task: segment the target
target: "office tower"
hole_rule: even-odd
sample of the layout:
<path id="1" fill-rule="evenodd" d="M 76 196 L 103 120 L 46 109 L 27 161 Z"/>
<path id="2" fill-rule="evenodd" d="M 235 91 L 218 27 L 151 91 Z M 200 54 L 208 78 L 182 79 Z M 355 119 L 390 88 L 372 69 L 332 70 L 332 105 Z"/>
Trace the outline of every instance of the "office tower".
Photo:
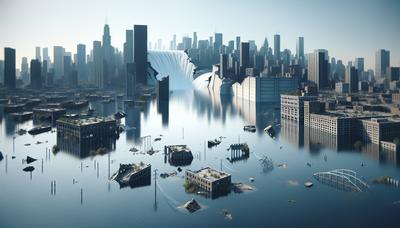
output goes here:
<path id="1" fill-rule="evenodd" d="M 240 50 L 241 42 L 241 40 L 240 36 L 236 36 L 236 50 Z"/>
<path id="2" fill-rule="evenodd" d="M 41 48 L 40 47 L 36 47 L 35 50 L 35 56 L 37 60 L 41 61 Z"/>
<path id="3" fill-rule="evenodd" d="M 214 51 L 218 53 L 222 51 L 221 50 L 223 43 L 223 34 L 221 33 L 215 33 L 215 40 L 214 47 Z"/>
<path id="4" fill-rule="evenodd" d="M 60 46 L 54 46 L 53 49 L 53 57 L 54 65 L 53 63 L 54 73 L 54 80 L 57 80 L 61 78 L 64 74 L 63 70 L 64 70 L 63 62 L 64 58 L 64 48 Z"/>
<path id="5" fill-rule="evenodd" d="M 34 89 L 41 89 L 42 87 L 42 83 L 41 68 L 41 64 L 39 60 L 37 59 L 33 59 L 32 61 L 31 59 L 30 66 L 31 88 Z"/>
<path id="6" fill-rule="evenodd" d="M 192 38 L 188 37 L 184 37 L 182 38 L 183 50 L 186 50 L 191 49 L 192 45 Z"/>
<path id="7" fill-rule="evenodd" d="M 124 63 L 132 63 L 134 62 L 133 57 L 133 30 L 126 30 L 126 41 L 124 47 Z"/>
<path id="8" fill-rule="evenodd" d="M 229 76 L 227 74 L 228 68 L 228 55 L 226 54 L 220 54 L 220 77 L 224 78 Z"/>
<path id="9" fill-rule="evenodd" d="M 7 89 L 12 90 L 16 88 L 16 53 L 15 49 L 6 47 L 5 49 L 4 47 L 4 84 Z"/>
<path id="10" fill-rule="evenodd" d="M 226 52 L 228 54 L 233 53 L 234 49 L 235 49 L 235 45 L 234 40 L 230 40 L 228 43 L 228 46 Z"/>
<path id="11" fill-rule="evenodd" d="M 42 88 L 45 84 L 47 85 L 48 68 L 48 62 L 47 60 L 43 60 L 41 70 L 41 82 Z"/>
<path id="12" fill-rule="evenodd" d="M 349 83 L 349 92 L 352 93 L 358 92 L 358 73 L 355 67 L 353 66 L 348 66 L 346 69 L 345 77 L 345 81 L 348 85 Z"/>
<path id="13" fill-rule="evenodd" d="M 299 61 L 300 64 L 304 58 L 304 37 L 299 37 L 297 38 L 296 49 L 296 57 Z"/>
<path id="14" fill-rule="evenodd" d="M 135 94 L 136 84 L 136 74 L 135 63 L 129 62 L 126 65 L 126 96 L 129 98 L 133 99 Z"/>
<path id="15" fill-rule="evenodd" d="M 276 63 L 279 63 L 281 59 L 280 54 L 280 36 L 279 34 L 275 34 L 274 37 L 274 56 Z"/>
<path id="16" fill-rule="evenodd" d="M 241 43 L 240 52 L 240 67 L 246 68 L 250 67 L 250 50 L 249 43 L 247 42 L 243 42 Z"/>
<path id="17" fill-rule="evenodd" d="M 390 65 L 390 51 L 382 49 L 379 50 L 375 52 L 375 75 L 376 79 L 383 78 L 385 78 L 386 77 L 387 69 Z"/>
<path id="18" fill-rule="evenodd" d="M 266 56 L 268 52 L 269 44 L 267 37 L 265 37 L 262 47 L 260 49 L 260 54 Z"/>
<path id="19" fill-rule="evenodd" d="M 162 40 L 160 39 L 157 40 L 157 45 L 155 49 L 162 50 Z"/>
<path id="20" fill-rule="evenodd" d="M 176 50 L 177 49 L 177 45 L 176 40 L 177 40 L 176 35 L 175 33 L 173 36 L 172 46 L 172 50 Z"/>
<path id="21" fill-rule="evenodd" d="M 328 87 L 328 80 L 329 70 L 328 63 L 329 65 L 328 58 L 328 51 L 319 49 L 308 55 L 308 80 L 315 83 L 317 85 L 317 89 L 323 89 Z"/>
<path id="22" fill-rule="evenodd" d="M 102 41 L 103 40 L 102 46 L 103 52 L 103 61 L 104 59 L 103 68 L 103 78 L 104 82 L 101 84 L 104 86 L 108 85 L 108 80 L 112 80 L 111 79 L 114 75 L 114 49 L 111 45 L 110 26 L 107 24 L 104 25 Z M 106 87 L 102 87 L 100 88 L 104 88 Z M 146 44 L 147 46 L 147 41 Z"/>
<path id="23" fill-rule="evenodd" d="M 251 40 L 247 41 L 249 42 L 249 50 L 251 51 L 255 51 L 253 52 L 257 51 L 257 47 L 255 41 L 256 40 Z"/>
<path id="24" fill-rule="evenodd" d="M 69 86 L 72 88 L 76 88 L 78 85 L 78 72 L 73 66 L 72 68 L 69 79 Z"/>
<path id="25" fill-rule="evenodd" d="M 147 85 L 147 63 L 148 65 L 147 58 L 147 26 L 145 25 L 134 25 L 134 60 L 136 67 L 136 80 L 137 84 L 140 84 Z"/>
<path id="26" fill-rule="evenodd" d="M 192 47 L 195 49 L 197 49 L 198 45 L 197 32 L 194 32 L 193 35 L 193 43 Z"/>
<path id="27" fill-rule="evenodd" d="M 169 99 L 169 76 L 163 78 L 157 82 L 157 97 L 158 101 L 168 101 Z"/>
<path id="28" fill-rule="evenodd" d="M 2 60 L 0 60 L 0 84 L 4 84 L 4 61 Z"/>
<path id="29" fill-rule="evenodd" d="M 364 80 L 363 76 L 364 72 L 364 58 L 358 57 L 360 58 L 355 58 L 354 65 L 354 66 L 358 73 L 358 79 L 359 81 L 363 81 Z"/>
<path id="30" fill-rule="evenodd" d="M 48 47 L 44 47 L 42 50 L 43 54 L 43 61 L 47 61 L 48 65 L 48 68 L 50 64 L 50 60 L 48 52 Z"/>
<path id="31" fill-rule="evenodd" d="M 63 84 L 66 85 L 70 85 L 71 79 L 72 66 L 72 62 L 71 53 L 65 53 L 64 60 L 64 71 Z"/>
<path id="32" fill-rule="evenodd" d="M 400 68 L 398 67 L 388 67 L 387 72 L 387 76 L 386 78 L 388 83 L 392 82 L 393 81 L 399 81 L 400 75 L 400 70 L 399 72 Z"/>
<path id="33" fill-rule="evenodd" d="M 83 44 L 79 44 L 78 43 L 77 48 L 76 62 L 75 62 L 77 70 L 78 77 L 80 81 L 84 81 L 87 82 L 88 80 L 86 68 L 86 46 Z"/>
<path id="34" fill-rule="evenodd" d="M 104 88 L 105 86 L 103 63 L 103 53 L 102 48 L 101 41 L 94 41 L 93 44 L 93 66 L 91 82 L 93 84 L 99 88 Z"/>

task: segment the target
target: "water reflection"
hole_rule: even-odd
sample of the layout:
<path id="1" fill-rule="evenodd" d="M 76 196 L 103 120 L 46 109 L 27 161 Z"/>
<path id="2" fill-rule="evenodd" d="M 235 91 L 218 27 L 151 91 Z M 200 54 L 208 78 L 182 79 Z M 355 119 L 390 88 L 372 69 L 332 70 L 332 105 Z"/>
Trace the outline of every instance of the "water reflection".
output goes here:
<path id="1" fill-rule="evenodd" d="M 116 143 L 116 139 L 108 138 L 110 139 L 89 139 L 85 140 L 85 139 L 80 140 L 74 137 L 73 138 L 57 136 L 57 145 L 61 151 L 72 155 L 78 158 L 82 159 L 86 158 L 90 156 L 96 155 L 96 151 L 101 148 L 107 151 L 115 150 Z"/>

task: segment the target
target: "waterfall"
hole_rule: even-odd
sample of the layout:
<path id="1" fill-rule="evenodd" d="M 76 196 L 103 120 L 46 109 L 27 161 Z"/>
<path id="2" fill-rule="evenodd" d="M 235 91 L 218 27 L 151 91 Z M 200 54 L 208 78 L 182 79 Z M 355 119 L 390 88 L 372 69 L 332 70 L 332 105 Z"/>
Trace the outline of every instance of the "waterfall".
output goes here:
<path id="1" fill-rule="evenodd" d="M 152 50 L 148 50 L 148 60 L 150 63 L 152 68 L 158 72 L 157 79 L 160 79 L 164 77 L 169 76 L 169 80 L 170 90 L 180 90 L 191 89 L 193 88 L 192 83 L 195 69 L 195 65 L 191 62 L 189 56 L 183 51 L 168 51 Z"/>

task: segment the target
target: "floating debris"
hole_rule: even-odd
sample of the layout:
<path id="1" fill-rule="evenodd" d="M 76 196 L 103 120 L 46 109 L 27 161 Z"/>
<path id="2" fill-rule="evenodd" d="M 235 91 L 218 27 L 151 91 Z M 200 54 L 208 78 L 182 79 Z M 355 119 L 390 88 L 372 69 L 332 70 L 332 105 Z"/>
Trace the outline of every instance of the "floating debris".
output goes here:
<path id="1" fill-rule="evenodd" d="M 307 166 L 311 167 L 311 163 L 308 163 L 307 161 Z"/>
<path id="2" fill-rule="evenodd" d="M 250 182 L 254 182 L 255 180 L 255 178 L 254 177 L 250 177 L 249 180 Z"/>
<path id="3" fill-rule="evenodd" d="M 259 160 L 263 169 L 263 172 L 266 173 L 272 171 L 274 167 L 272 159 L 266 156 L 265 157 Z"/>
<path id="4" fill-rule="evenodd" d="M 58 152 L 59 152 L 60 149 L 59 148 L 57 145 L 53 145 L 52 149 L 52 153 L 55 154 Z"/>
<path id="5" fill-rule="evenodd" d="M 254 191 L 254 188 L 252 186 L 239 182 L 237 183 L 232 183 L 232 190 L 236 193 L 242 193 L 247 192 Z"/>
<path id="6" fill-rule="evenodd" d="M 191 213 L 197 212 L 196 211 L 201 209 L 201 207 L 199 203 L 194 199 L 192 198 L 191 200 L 185 203 L 182 207 L 187 209 L 187 210 Z"/>
<path id="7" fill-rule="evenodd" d="M 379 184 L 391 185 L 395 187 L 399 187 L 399 180 L 397 180 L 389 176 L 380 176 L 382 177 L 378 177 L 373 180 L 374 183 Z"/>
<path id="8" fill-rule="evenodd" d="M 91 156 L 99 155 L 103 155 L 108 153 L 109 150 L 107 148 L 103 147 L 100 148 L 96 149 L 98 150 L 91 150 L 90 153 Z"/>
<path id="9" fill-rule="evenodd" d="M 166 178 L 174 176 L 178 175 L 177 174 L 177 172 L 175 171 L 171 173 L 161 173 L 160 176 L 162 178 Z"/>
<path id="10" fill-rule="evenodd" d="M 21 136 L 22 135 L 26 134 L 28 132 L 24 129 L 19 129 L 16 133 Z"/>
<path id="11" fill-rule="evenodd" d="M 161 141 L 161 138 L 157 137 L 159 138 L 155 138 L 154 141 L 156 142 L 157 141 Z"/>
<path id="12" fill-rule="evenodd" d="M 182 172 L 182 168 L 178 167 L 177 170 L 178 172 Z"/>
<path id="13" fill-rule="evenodd" d="M 152 165 L 141 162 L 138 164 L 120 164 L 120 168 L 115 174 L 114 173 L 110 179 L 118 182 L 120 186 L 120 188 L 123 188 L 129 186 L 132 188 L 141 186 L 145 186 L 150 185 L 151 179 L 151 166 Z"/>
<path id="14" fill-rule="evenodd" d="M 268 134 L 271 138 L 275 138 L 275 132 L 272 126 L 273 125 L 271 125 L 267 126 L 264 130 L 264 132 Z"/>
<path id="15" fill-rule="evenodd" d="M 275 165 L 279 168 L 284 168 L 284 169 L 288 168 L 288 165 L 286 163 L 283 163 Z"/>
<path id="16" fill-rule="evenodd" d="M 363 167 L 364 165 L 364 163 L 361 163 L 360 166 Z"/>
<path id="17" fill-rule="evenodd" d="M 30 172 L 34 171 L 35 168 L 33 166 L 29 166 L 27 167 L 26 167 L 22 170 L 26 172 Z"/>
<path id="18" fill-rule="evenodd" d="M 31 144 L 30 143 L 26 143 L 26 144 L 23 145 L 25 146 L 30 146 Z"/>
<path id="19" fill-rule="evenodd" d="M 15 156 L 10 157 L 13 159 L 14 159 L 17 157 Z"/>
<path id="20" fill-rule="evenodd" d="M 224 209 L 222 210 L 222 214 L 223 214 L 225 219 L 233 220 L 231 219 L 233 219 L 232 214 L 227 210 L 229 209 Z"/>
<path id="21" fill-rule="evenodd" d="M 36 127 L 31 129 L 31 130 L 28 131 L 29 134 L 34 135 L 40 134 L 46 132 L 51 131 L 51 126 L 39 126 L 41 127 Z"/>
<path id="22" fill-rule="evenodd" d="M 150 149 L 150 150 L 147 151 L 147 154 L 151 156 L 152 155 L 155 153 L 159 152 L 159 150 L 154 150 L 152 146 Z"/>
<path id="23" fill-rule="evenodd" d="M 310 188 L 314 185 L 313 184 L 311 181 L 306 181 L 304 184 L 305 187 Z"/>
<path id="24" fill-rule="evenodd" d="M 134 153 L 139 151 L 137 148 L 133 147 L 130 149 L 129 150 L 129 151 Z"/>
<path id="25" fill-rule="evenodd" d="M 296 203 L 296 201 L 292 199 L 288 200 L 289 203 Z"/>
<path id="26" fill-rule="evenodd" d="M 245 125 L 243 128 L 244 131 L 252 132 L 252 133 L 256 132 L 256 126 L 254 125 Z"/>
<path id="27" fill-rule="evenodd" d="M 36 144 L 42 144 L 44 142 L 38 141 L 37 140 Z"/>
<path id="28" fill-rule="evenodd" d="M 27 156 L 26 160 L 27 164 L 29 164 L 34 162 L 38 159 L 33 158 L 29 156 Z"/>
<path id="29" fill-rule="evenodd" d="M 299 184 L 300 183 L 296 180 L 288 180 L 287 183 L 289 186 L 298 186 Z"/>
<path id="30" fill-rule="evenodd" d="M 215 139 L 213 140 L 209 140 L 208 143 L 208 148 L 209 148 L 219 145 L 221 142 L 221 140 Z"/>

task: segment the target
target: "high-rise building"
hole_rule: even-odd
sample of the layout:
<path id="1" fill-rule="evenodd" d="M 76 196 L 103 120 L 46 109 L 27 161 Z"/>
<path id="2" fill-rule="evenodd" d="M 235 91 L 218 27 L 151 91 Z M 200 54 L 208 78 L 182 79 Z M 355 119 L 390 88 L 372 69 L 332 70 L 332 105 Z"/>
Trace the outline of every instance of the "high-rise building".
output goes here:
<path id="1" fill-rule="evenodd" d="M 355 67 L 353 66 L 348 66 L 346 69 L 345 77 L 345 81 L 348 85 L 349 83 L 349 92 L 352 93 L 358 92 L 358 81 L 359 81 L 358 77 L 358 73 Z"/>
<path id="2" fill-rule="evenodd" d="M 182 38 L 183 50 L 186 50 L 191 49 L 192 45 L 192 38 L 188 37 L 184 37 Z"/>
<path id="3" fill-rule="evenodd" d="M 379 50 L 375 52 L 375 76 L 377 79 L 386 77 L 387 69 L 390 65 L 390 51 L 382 49 Z"/>
<path id="4" fill-rule="evenodd" d="M 279 34 L 275 34 L 274 37 L 274 57 L 276 62 L 280 62 L 281 59 L 280 54 L 281 50 L 280 52 L 280 36 Z"/>
<path id="5" fill-rule="evenodd" d="M 399 81 L 400 79 L 400 67 L 388 67 L 387 72 L 387 74 L 386 79 L 388 83 L 392 82 L 393 81 Z"/>
<path id="6" fill-rule="evenodd" d="M 308 80 L 315 83 L 316 84 L 318 89 L 323 89 L 328 87 L 328 81 L 329 69 L 328 65 L 329 63 L 328 59 L 329 59 L 327 50 L 323 50 L 319 49 L 308 55 Z"/>
<path id="7" fill-rule="evenodd" d="M 241 40 L 240 36 L 236 36 L 236 50 L 240 50 L 241 42 Z"/>
<path id="8" fill-rule="evenodd" d="M 242 42 L 240 48 L 240 67 L 245 68 L 251 67 L 250 66 L 250 46 L 248 42 Z"/>
<path id="9" fill-rule="evenodd" d="M 148 75 L 147 66 L 148 62 L 147 61 L 147 25 L 134 25 L 134 60 L 136 68 L 136 80 L 137 84 L 141 84 L 146 85 L 147 83 L 147 73 Z"/>
<path id="10" fill-rule="evenodd" d="M 197 32 L 194 32 L 193 35 L 193 43 L 192 47 L 196 49 L 197 49 L 198 45 L 197 41 L 198 43 Z"/>
<path id="11" fill-rule="evenodd" d="M 64 70 L 63 62 L 64 58 L 64 48 L 60 46 L 54 46 L 53 51 L 53 58 L 54 64 L 53 69 L 54 67 L 54 80 L 57 80 L 61 78 L 64 74 L 63 70 Z"/>
<path id="12" fill-rule="evenodd" d="M 223 43 L 223 34 L 221 33 L 215 33 L 214 51 L 218 52 L 217 53 L 221 52 L 222 47 Z"/>
<path id="13" fill-rule="evenodd" d="M 0 84 L 4 84 L 4 61 L 2 60 L 0 60 Z"/>
<path id="14" fill-rule="evenodd" d="M 41 48 L 40 47 L 36 47 L 35 50 L 35 57 L 37 58 L 34 58 L 40 61 L 41 61 Z"/>
<path id="15" fill-rule="evenodd" d="M 228 68 L 228 55 L 226 54 L 220 54 L 220 77 L 224 78 L 228 76 L 227 74 Z"/>
<path id="16" fill-rule="evenodd" d="M 136 84 L 136 74 L 135 63 L 129 62 L 126 65 L 127 69 L 126 70 L 126 96 L 133 99 L 135 94 Z"/>
<path id="17" fill-rule="evenodd" d="M 132 63 L 134 62 L 133 55 L 133 30 L 126 30 L 126 40 L 124 46 L 124 63 Z"/>
<path id="18" fill-rule="evenodd" d="M 297 38 L 296 49 L 296 57 L 300 63 L 304 60 L 304 37 L 299 37 Z"/>
<path id="19" fill-rule="evenodd" d="M 72 60 L 71 53 L 65 53 L 64 58 L 64 71 L 63 84 L 66 85 L 70 85 L 71 80 L 72 66 Z"/>
<path id="20" fill-rule="evenodd" d="M 42 78 L 41 73 L 42 69 L 41 68 L 41 64 L 39 60 L 37 59 L 33 59 L 32 61 L 31 59 L 30 66 L 31 88 L 34 89 L 41 89 L 42 87 Z"/>
<path id="21" fill-rule="evenodd" d="M 104 77 L 105 77 L 104 73 L 103 54 L 102 48 L 101 41 L 94 41 L 93 44 L 93 67 L 91 80 L 90 80 L 92 84 L 93 84 L 99 88 L 105 88 L 105 81 Z"/>
<path id="22" fill-rule="evenodd" d="M 15 49 L 6 47 L 5 49 L 4 47 L 4 84 L 7 89 L 12 90 L 16 88 L 16 53 Z"/>
<path id="23" fill-rule="evenodd" d="M 359 58 L 355 58 L 354 65 L 354 66 L 358 73 L 358 80 L 361 81 L 363 80 L 364 68 L 364 58 L 360 57 Z"/>
<path id="24" fill-rule="evenodd" d="M 21 72 L 20 72 L 22 80 L 23 80 L 24 85 L 29 85 L 30 83 L 30 76 L 28 59 L 26 57 L 22 57 L 21 66 Z"/>
<path id="25" fill-rule="evenodd" d="M 77 60 L 75 64 L 76 64 L 78 76 L 78 81 L 83 81 L 87 82 L 88 80 L 86 66 L 86 45 L 82 44 L 78 44 L 77 47 Z"/>
<path id="26" fill-rule="evenodd" d="M 50 58 L 48 52 L 48 47 L 44 47 L 42 50 L 43 54 L 43 61 L 47 61 L 48 65 L 50 64 Z"/>

